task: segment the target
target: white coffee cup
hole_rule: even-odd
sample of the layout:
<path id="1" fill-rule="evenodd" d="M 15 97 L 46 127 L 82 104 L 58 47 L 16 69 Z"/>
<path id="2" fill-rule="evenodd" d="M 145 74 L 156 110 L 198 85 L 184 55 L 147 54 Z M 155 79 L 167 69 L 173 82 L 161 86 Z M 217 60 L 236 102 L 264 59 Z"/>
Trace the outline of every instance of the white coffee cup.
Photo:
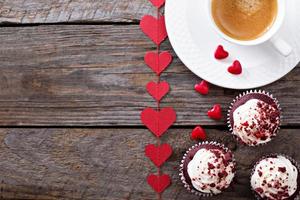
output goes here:
<path id="1" fill-rule="evenodd" d="M 281 27 L 283 23 L 285 17 L 286 7 L 286 0 L 277 0 L 278 4 L 278 10 L 276 18 L 273 24 L 268 31 L 261 36 L 253 40 L 246 40 L 248 41 L 238 40 L 233 38 L 229 36 L 222 32 L 216 24 L 212 14 L 212 0 L 207 0 L 208 12 L 209 20 L 210 20 L 213 27 L 218 34 L 226 40 L 228 41 L 239 45 L 250 46 L 258 45 L 268 41 L 272 43 L 275 49 L 284 56 L 286 56 L 290 55 L 292 51 L 292 47 L 286 42 L 282 39 L 277 36 L 276 35 L 276 34 Z"/>

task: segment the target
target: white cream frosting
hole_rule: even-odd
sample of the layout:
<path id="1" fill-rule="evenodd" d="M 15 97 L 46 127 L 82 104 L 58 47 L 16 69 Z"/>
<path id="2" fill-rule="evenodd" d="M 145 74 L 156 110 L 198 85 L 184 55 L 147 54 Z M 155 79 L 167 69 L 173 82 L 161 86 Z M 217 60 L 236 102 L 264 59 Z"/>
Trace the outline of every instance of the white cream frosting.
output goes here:
<path id="1" fill-rule="evenodd" d="M 244 104 L 238 107 L 233 113 L 233 134 L 237 136 L 245 143 L 249 145 L 256 145 L 269 142 L 271 138 L 275 133 L 279 125 L 279 115 L 275 122 L 271 122 L 271 118 L 270 117 L 271 113 L 278 111 L 274 107 L 260 100 L 256 99 L 250 99 Z M 265 137 L 257 137 L 261 132 Z"/>
<path id="2" fill-rule="evenodd" d="M 262 198 L 266 198 L 274 200 L 279 200 L 286 199 L 294 194 L 297 189 L 297 185 L 298 171 L 296 167 L 292 164 L 290 160 L 282 156 L 277 156 L 275 159 L 270 157 L 260 161 L 255 167 L 255 171 L 251 178 L 251 185 L 253 189 L 257 191 L 257 187 L 259 192 L 259 193 Z M 275 196 L 279 193 L 285 193 L 289 195 L 284 197 L 282 196 Z"/>
<path id="3" fill-rule="evenodd" d="M 224 154 L 221 150 L 217 149 L 213 149 L 213 151 L 217 151 L 220 156 L 218 158 L 212 150 L 202 149 L 197 151 L 197 152 L 187 166 L 187 170 L 188 174 L 191 179 L 193 187 L 199 191 L 205 193 L 210 193 L 217 194 L 229 186 L 234 176 L 234 164 L 231 160 L 225 166 L 223 159 L 226 159 Z M 220 177 L 219 173 L 222 173 L 222 176 Z"/>

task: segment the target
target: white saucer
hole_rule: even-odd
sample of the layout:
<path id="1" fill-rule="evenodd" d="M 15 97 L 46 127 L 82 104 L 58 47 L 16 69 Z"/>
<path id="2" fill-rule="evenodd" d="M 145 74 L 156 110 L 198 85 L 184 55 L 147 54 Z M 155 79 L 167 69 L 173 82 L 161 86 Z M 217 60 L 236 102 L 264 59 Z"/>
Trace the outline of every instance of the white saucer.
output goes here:
<path id="1" fill-rule="evenodd" d="M 299 0 L 287 0 L 287 14 L 283 25 L 277 35 L 285 40 L 293 47 L 293 51 L 291 55 L 287 57 L 280 55 L 272 46 L 269 42 L 263 44 L 258 46 L 252 46 L 248 47 L 236 45 L 226 41 L 219 36 L 215 31 L 209 21 L 207 13 L 207 7 L 204 0 L 166 0 L 165 12 L 166 22 L 166 26 L 170 41 L 176 53 L 183 63 L 195 74 L 211 83 L 222 87 L 236 89 L 244 89 L 255 88 L 263 86 L 273 82 L 283 77 L 295 67 L 300 60 L 300 2 Z M 220 43 L 230 52 L 230 57 L 222 61 L 217 61 L 214 57 L 214 51 Z M 233 75 L 227 72 L 227 69 L 236 58 L 243 64 L 243 71 L 242 75 Z"/>

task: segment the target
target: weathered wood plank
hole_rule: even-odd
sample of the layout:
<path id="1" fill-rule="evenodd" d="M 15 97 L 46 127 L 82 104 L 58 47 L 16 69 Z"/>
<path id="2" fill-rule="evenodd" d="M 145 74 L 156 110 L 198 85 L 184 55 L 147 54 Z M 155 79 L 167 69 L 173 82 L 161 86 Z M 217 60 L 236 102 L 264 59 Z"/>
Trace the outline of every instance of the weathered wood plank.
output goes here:
<path id="1" fill-rule="evenodd" d="M 90 22 L 137 22 L 145 13 L 149 14 L 153 14 L 155 10 L 147 0 L 96 0 L 25 0 L 2 0 L 0 3 L 0 23 L 17 23 L 21 24 L 44 23 L 61 23 L 78 22 L 83 23 Z"/>
<path id="2" fill-rule="evenodd" d="M 141 129 L 0 129 L 0 196 L 4 199 L 79 199 L 124 200 L 156 199 L 155 195 L 146 183 L 145 179 L 148 174 L 156 171 L 152 164 L 144 155 L 143 150 L 145 145 L 156 140 L 147 130 Z M 253 148 L 237 145 L 233 138 L 225 131 L 211 129 L 207 131 L 209 140 L 221 141 L 233 150 L 238 163 L 236 180 L 232 188 L 224 194 L 212 199 L 235 200 L 253 199 L 249 186 L 249 174 L 253 163 L 263 155 L 273 152 L 283 153 L 293 157 L 300 163 L 300 155 L 297 150 L 300 142 L 299 130 L 281 130 L 280 134 L 271 143 L 261 147 Z M 178 177 L 178 166 L 184 151 L 194 144 L 189 138 L 190 129 L 172 129 L 162 138 L 173 146 L 174 154 L 163 168 L 163 172 L 171 175 L 173 182 L 172 186 L 163 194 L 164 199 L 173 200 L 191 200 L 196 198 L 184 189 Z"/>
<path id="3" fill-rule="evenodd" d="M 121 25 L 113 26 L 78 26 L 48 26 L 26 27 L 2 27 L 0 33 L 0 125 L 5 126 L 9 125 L 48 126 L 89 126 L 140 125 L 139 114 L 144 107 L 156 105 L 144 88 L 148 81 L 155 79 L 154 73 L 143 63 L 143 57 L 146 51 L 154 49 L 154 45 L 142 34 L 137 26 L 125 26 Z M 201 79 L 194 75 L 175 57 L 173 64 L 163 75 L 162 79 L 169 81 L 172 88 L 171 93 L 163 101 L 162 106 L 174 106 L 178 114 L 177 125 L 192 125 L 196 124 L 209 125 L 225 125 L 225 120 L 218 122 L 208 119 L 205 112 L 215 103 L 220 103 L 225 109 L 239 91 L 227 90 L 213 86 L 210 95 L 203 97 L 193 91 L 193 85 Z M 299 105 L 300 91 L 300 69 L 299 67 L 279 81 L 264 88 L 274 94 L 279 100 L 283 109 L 283 125 L 300 125 L 300 109 Z M 166 41 L 161 48 L 171 50 L 170 44 Z"/>

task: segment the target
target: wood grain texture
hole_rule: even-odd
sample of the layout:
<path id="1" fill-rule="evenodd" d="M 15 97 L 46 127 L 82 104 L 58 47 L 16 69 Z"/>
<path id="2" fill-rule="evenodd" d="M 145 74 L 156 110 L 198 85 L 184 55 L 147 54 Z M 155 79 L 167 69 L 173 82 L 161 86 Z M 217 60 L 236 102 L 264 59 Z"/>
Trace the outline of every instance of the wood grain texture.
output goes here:
<path id="1" fill-rule="evenodd" d="M 140 32 L 138 26 L 108 25 L 102 26 L 88 25 L 82 26 L 78 25 L 66 26 L 9 27 L 2 27 L 0 33 L 0 126 L 20 126 L 24 125 L 33 126 L 89 126 L 140 125 L 139 115 L 142 109 L 148 106 L 155 106 L 155 102 L 146 92 L 145 86 L 148 82 L 155 79 L 154 73 L 143 63 L 144 52 L 155 48 L 153 44 Z M 162 79 L 169 81 L 173 91 L 162 101 L 162 106 L 173 106 L 179 115 L 176 125 L 225 125 L 225 120 L 219 122 L 208 119 L 206 113 L 214 103 L 221 103 L 225 111 L 233 99 L 240 91 L 228 90 L 212 86 L 209 96 L 202 96 L 193 91 L 193 85 L 201 80 L 194 75 L 175 57 L 174 61 L 169 69 L 162 75 Z M 299 125 L 300 111 L 299 103 L 300 93 L 300 69 L 299 67 L 278 82 L 262 88 L 272 93 L 278 98 L 283 109 L 283 125 Z M 168 41 L 163 44 L 162 49 L 172 50 Z"/>
<path id="2" fill-rule="evenodd" d="M 65 23 L 74 22 L 79 23 L 124 22 L 138 22 L 141 17 L 146 13 L 149 14 L 153 14 L 155 10 L 147 0 L 24 0 L 0 0 L 0 23 L 8 23 L 29 24 L 39 23 L 37 24 L 46 23 Z"/>
<path id="3" fill-rule="evenodd" d="M 156 199 L 154 193 L 146 183 L 145 179 L 150 172 L 156 172 L 154 166 L 143 154 L 144 145 L 155 142 L 155 138 L 145 129 L 115 129 L 0 129 L 0 196 L 4 199 L 78 199 L 125 200 Z M 211 129 L 207 129 L 208 140 L 214 140 L 223 143 L 233 150 L 238 163 L 236 180 L 232 188 L 222 195 L 211 199 L 222 200 L 240 200 L 253 199 L 249 186 L 249 175 L 253 163 L 263 155 L 273 152 L 283 153 L 293 157 L 300 163 L 300 155 L 297 150 L 300 140 L 299 130 L 292 130 L 284 129 L 271 143 L 261 147 L 253 148 L 237 145 L 233 138 L 226 131 Z M 170 159 L 163 167 L 163 172 L 170 174 L 174 183 L 162 196 L 167 200 L 191 200 L 196 198 L 184 189 L 178 177 L 178 166 L 185 150 L 192 146 L 194 142 L 189 139 L 189 129 L 172 129 L 162 138 L 173 146 L 174 153 Z"/>
<path id="4" fill-rule="evenodd" d="M 156 196 L 145 180 L 148 174 L 156 171 L 152 164 L 144 155 L 144 148 L 146 144 L 155 142 L 154 137 L 145 129 L 118 128 L 120 126 L 140 126 L 139 114 L 144 107 L 155 106 L 153 99 L 146 93 L 145 86 L 149 81 L 156 79 L 153 73 L 142 63 L 145 51 L 154 50 L 155 46 L 142 34 L 137 25 L 125 25 L 135 23 L 145 14 L 154 14 L 155 11 L 147 0 L 0 0 L 0 126 L 106 126 L 111 128 L 103 129 L 68 129 L 64 128 L 0 129 L 0 199 L 48 199 L 135 200 L 155 200 Z M 226 90 L 212 85 L 210 95 L 204 97 L 194 92 L 193 87 L 200 79 L 187 70 L 171 50 L 171 46 L 167 40 L 161 48 L 172 52 L 175 57 L 173 64 L 161 78 L 168 81 L 172 87 L 172 91 L 163 101 L 162 106 L 173 106 L 178 114 L 177 126 L 201 124 L 211 128 L 207 130 L 209 140 L 221 141 L 233 150 L 238 163 L 238 171 L 233 186 L 226 193 L 210 199 L 217 200 L 248 200 L 253 199 L 249 186 L 249 176 L 252 165 L 261 156 L 272 152 L 285 153 L 300 162 L 300 156 L 297 151 L 300 140 L 299 129 L 283 129 L 271 143 L 261 147 L 253 148 L 238 145 L 226 130 L 216 129 L 216 125 L 225 125 L 225 120 L 217 122 L 207 118 L 205 113 L 215 103 L 221 103 L 224 109 L 240 91 Z M 163 137 L 163 141 L 171 144 L 175 152 L 163 168 L 164 172 L 171 175 L 174 184 L 162 195 L 164 200 L 187 200 L 198 199 L 183 188 L 178 176 L 178 165 L 185 150 L 194 144 L 189 138 L 190 129 L 182 128 L 173 128 Z M 283 109 L 283 126 L 299 126 L 300 109 L 299 105 L 300 91 L 300 68 L 298 67 L 280 81 L 262 88 L 272 93 L 278 98 Z M 4 27 L 7 23 L 37 25 L 51 23 L 51 26 L 28 26 Z M 97 23 L 102 25 L 86 25 L 86 23 Z M 71 23 L 83 25 L 66 25 Z"/>

